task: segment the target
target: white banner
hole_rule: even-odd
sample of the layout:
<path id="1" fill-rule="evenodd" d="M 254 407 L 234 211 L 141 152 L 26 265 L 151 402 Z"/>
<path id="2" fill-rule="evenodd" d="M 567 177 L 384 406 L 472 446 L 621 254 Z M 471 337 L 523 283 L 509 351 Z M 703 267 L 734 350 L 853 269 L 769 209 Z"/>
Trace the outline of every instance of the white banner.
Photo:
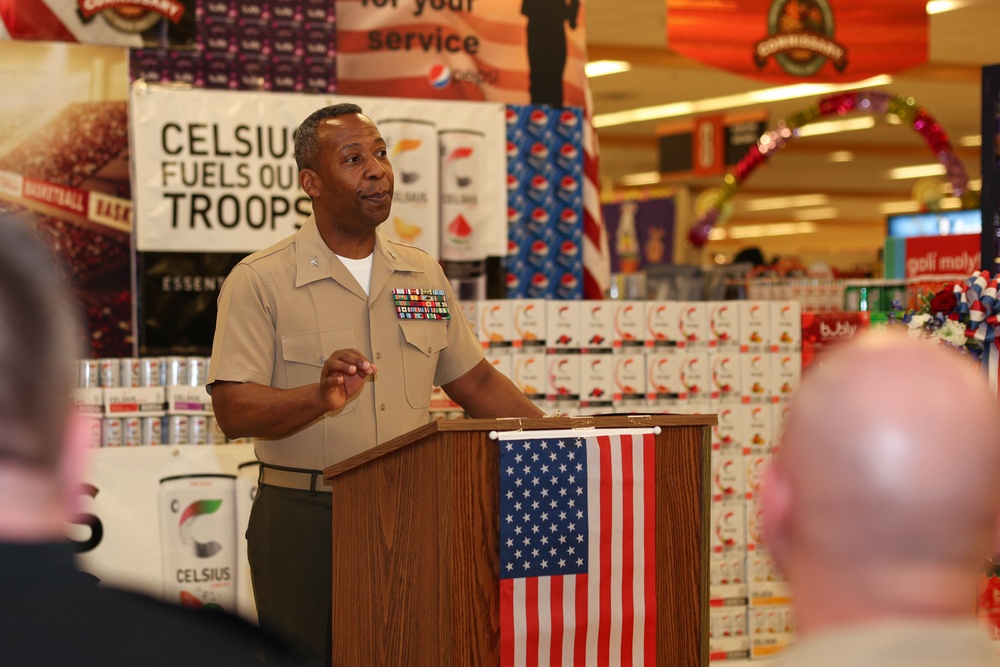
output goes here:
<path id="1" fill-rule="evenodd" d="M 78 557 L 79 566 L 102 581 L 189 606 L 217 606 L 255 621 L 256 616 L 246 562 L 245 536 L 249 507 L 256 490 L 256 461 L 252 445 L 168 446 L 94 449 L 90 472 L 80 500 L 81 512 L 69 536 L 85 549 Z"/>
<path id="2" fill-rule="evenodd" d="M 394 168 L 396 195 L 392 213 L 382 229 L 387 235 L 422 248 L 438 258 L 442 234 L 456 234 L 472 258 L 507 254 L 505 106 L 496 103 L 325 96 L 286 93 L 183 89 L 148 86 L 139 81 L 132 89 L 130 118 L 137 249 L 143 251 L 252 252 L 268 246 L 294 232 L 311 211 L 311 203 L 299 185 L 292 136 L 299 123 L 318 108 L 339 102 L 356 102 L 382 129 Z M 467 223 L 441 225 L 442 191 L 459 203 L 474 204 L 478 215 Z M 453 138 L 458 131 L 477 138 L 476 145 L 456 147 L 449 144 L 449 155 L 442 154 L 441 134 Z M 476 158 L 476 179 L 461 167 Z"/>

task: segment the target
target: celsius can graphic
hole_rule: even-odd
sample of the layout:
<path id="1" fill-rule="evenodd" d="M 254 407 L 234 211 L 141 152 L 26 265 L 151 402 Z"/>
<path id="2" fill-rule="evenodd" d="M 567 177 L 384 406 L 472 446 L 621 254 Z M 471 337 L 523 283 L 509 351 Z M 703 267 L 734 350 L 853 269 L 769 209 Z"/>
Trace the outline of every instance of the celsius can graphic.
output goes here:
<path id="1" fill-rule="evenodd" d="M 169 356 L 162 359 L 164 380 L 163 384 L 166 386 L 179 386 L 188 385 L 189 380 L 188 369 L 188 365 L 189 361 L 187 357 Z"/>
<path id="2" fill-rule="evenodd" d="M 401 242 L 417 246 L 436 258 L 440 252 L 439 216 L 440 185 L 438 157 L 438 134 L 434 124 L 425 120 L 401 118 L 378 119 L 377 124 L 387 144 L 388 154 L 394 175 L 394 192 L 390 218 L 383 227 L 390 237 Z"/>
<path id="3" fill-rule="evenodd" d="M 129 388 L 140 386 L 140 361 L 138 357 L 119 358 L 119 372 L 120 386 Z"/>
<path id="4" fill-rule="evenodd" d="M 94 388 L 100 386 L 100 367 L 97 359 L 86 359 L 77 361 L 77 388 Z"/>
<path id="5" fill-rule="evenodd" d="M 187 385 L 196 387 L 203 386 L 206 380 L 208 367 L 209 358 L 200 356 L 192 356 L 187 359 L 188 379 Z"/>
<path id="6" fill-rule="evenodd" d="M 98 360 L 99 370 L 99 378 L 100 386 L 105 387 L 118 387 L 120 383 L 119 367 L 117 359 L 111 358 L 103 358 Z"/>
<path id="7" fill-rule="evenodd" d="M 188 422 L 188 444 L 197 445 L 202 445 L 209 444 L 208 436 L 209 432 L 208 423 L 208 417 L 204 415 L 190 415 Z"/>
<path id="8" fill-rule="evenodd" d="M 441 248 L 440 259 L 459 300 L 478 300 L 486 298 L 486 286 L 484 236 L 485 227 L 482 197 L 485 174 L 484 160 L 486 156 L 483 133 L 471 130 L 454 129 L 439 131 L 441 187 Z"/>
<path id="9" fill-rule="evenodd" d="M 164 442 L 167 444 L 190 444 L 190 433 L 189 416 L 185 415 L 168 415 L 165 420 L 165 438 Z"/>
<path id="10" fill-rule="evenodd" d="M 163 563 L 164 597 L 170 602 L 193 608 L 209 607 L 235 613 L 236 605 L 236 577 L 237 569 L 235 476 L 219 474 L 194 474 L 161 479 L 159 496 L 161 548 Z"/>
<path id="11" fill-rule="evenodd" d="M 161 360 L 157 357 L 144 357 L 139 359 L 139 386 L 146 387 L 151 387 L 162 386 L 161 369 Z"/>

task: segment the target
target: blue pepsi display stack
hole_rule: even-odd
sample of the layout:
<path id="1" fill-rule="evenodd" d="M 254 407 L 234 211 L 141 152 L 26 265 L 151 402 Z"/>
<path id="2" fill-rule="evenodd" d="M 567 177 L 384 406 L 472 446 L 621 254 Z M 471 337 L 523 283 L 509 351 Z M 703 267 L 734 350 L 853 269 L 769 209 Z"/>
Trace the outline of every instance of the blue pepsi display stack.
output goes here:
<path id="1" fill-rule="evenodd" d="M 508 298 L 583 299 L 583 294 L 583 149 L 583 114 L 580 108 L 557 109 L 545 106 L 511 106 L 507 107 L 508 250 L 506 282 Z"/>

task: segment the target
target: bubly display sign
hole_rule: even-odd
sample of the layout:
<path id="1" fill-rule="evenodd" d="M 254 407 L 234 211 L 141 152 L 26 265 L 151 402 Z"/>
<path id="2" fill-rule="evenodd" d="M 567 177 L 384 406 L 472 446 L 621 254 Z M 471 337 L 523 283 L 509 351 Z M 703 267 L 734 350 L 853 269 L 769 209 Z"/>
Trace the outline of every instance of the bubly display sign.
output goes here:
<path id="1" fill-rule="evenodd" d="M 460 129 L 482 139 L 462 166 L 455 158 L 455 176 L 476 187 L 478 252 L 496 256 L 506 255 L 507 243 L 504 140 L 506 135 L 503 105 L 492 103 L 321 96 L 289 93 L 212 90 L 181 90 L 138 83 L 131 89 L 133 167 L 137 250 L 146 251 L 251 252 L 262 249 L 293 233 L 311 212 L 311 202 L 299 185 L 294 156 L 294 132 L 302 120 L 321 107 L 340 102 L 356 102 L 371 119 L 388 121 L 381 130 L 387 141 L 394 170 L 397 200 L 382 231 L 395 238 L 413 243 L 421 233 L 426 238 L 418 244 L 429 251 L 440 244 L 441 216 L 439 170 L 441 133 Z M 475 155 L 476 175 L 461 172 Z"/>

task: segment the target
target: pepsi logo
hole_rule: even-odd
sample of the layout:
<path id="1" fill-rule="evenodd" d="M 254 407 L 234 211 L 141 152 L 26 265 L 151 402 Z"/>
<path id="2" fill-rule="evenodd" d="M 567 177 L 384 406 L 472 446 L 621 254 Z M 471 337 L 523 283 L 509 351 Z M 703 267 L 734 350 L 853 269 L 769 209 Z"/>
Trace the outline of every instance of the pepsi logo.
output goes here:
<path id="1" fill-rule="evenodd" d="M 534 191 L 543 192 L 549 189 L 549 181 L 543 174 L 537 174 L 530 180 L 530 186 Z"/>
<path id="2" fill-rule="evenodd" d="M 548 116 L 547 112 L 541 109 L 535 109 L 531 111 L 528 119 L 531 126 L 537 129 L 535 130 L 544 128 L 548 123 Z"/>
<path id="3" fill-rule="evenodd" d="M 547 243 L 543 240 L 540 239 L 533 242 L 531 246 L 531 254 L 542 257 L 546 257 L 549 251 L 549 247 Z"/>
<path id="4" fill-rule="evenodd" d="M 568 162 L 573 162 L 578 158 L 579 154 L 577 147 L 570 143 L 567 143 L 562 145 L 559 151 L 559 159 Z"/>
<path id="5" fill-rule="evenodd" d="M 567 192 L 575 192 L 579 187 L 579 182 L 574 176 L 567 175 L 562 178 L 560 182 L 560 189 Z"/>
<path id="6" fill-rule="evenodd" d="M 518 180 L 516 176 L 512 174 L 508 174 L 507 179 L 507 187 L 508 191 L 516 190 L 519 184 Z"/>
<path id="7" fill-rule="evenodd" d="M 550 152 L 547 146 L 541 142 L 535 142 L 530 149 L 530 153 L 532 158 L 543 161 L 547 160 Z"/>
<path id="8" fill-rule="evenodd" d="M 579 281 L 575 275 L 570 273 L 565 273 L 560 280 L 560 287 L 567 290 L 574 289 L 577 287 Z"/>
<path id="9" fill-rule="evenodd" d="M 550 217 L 548 211 L 541 207 L 536 207 L 531 214 L 531 219 L 534 224 L 542 226 L 548 223 Z"/>
<path id="10" fill-rule="evenodd" d="M 507 214 L 508 224 L 515 224 L 519 221 L 520 217 L 520 213 L 516 208 L 512 207 L 508 207 Z"/>
<path id="11" fill-rule="evenodd" d="M 516 159 L 519 152 L 517 144 L 508 140 L 506 150 L 508 159 Z"/>
<path id="12" fill-rule="evenodd" d="M 561 244 L 560 249 L 560 253 L 565 256 L 570 257 L 576 256 L 579 252 L 579 248 L 577 244 L 571 240 L 566 240 Z"/>
<path id="13" fill-rule="evenodd" d="M 428 81 L 432 87 L 439 90 L 447 87 L 451 80 L 451 71 L 449 67 L 441 62 L 432 66 L 428 75 Z"/>
<path id="14" fill-rule="evenodd" d="M 515 290 L 520 286 L 520 282 L 519 278 L 517 274 L 509 271 L 506 275 L 506 283 L 507 289 L 511 290 Z"/>
<path id="15" fill-rule="evenodd" d="M 519 247 L 516 241 L 512 239 L 508 239 L 507 250 L 508 255 L 515 255 L 519 252 Z"/>
<path id="16" fill-rule="evenodd" d="M 531 279 L 531 286 L 538 290 L 544 290 L 548 288 L 549 284 L 549 278 L 545 274 L 540 272 L 536 272 Z"/>
<path id="17" fill-rule="evenodd" d="M 506 113 L 505 117 L 507 125 L 515 125 L 518 120 L 518 115 L 516 111 L 512 108 L 508 107 L 506 110 Z"/>
<path id="18" fill-rule="evenodd" d="M 565 226 L 569 227 L 576 225 L 579 219 L 578 213 L 573 208 L 565 208 L 560 215 L 559 224 Z"/>
<path id="19" fill-rule="evenodd" d="M 558 121 L 559 124 L 562 128 L 569 129 L 575 128 L 579 123 L 579 116 L 575 113 L 571 111 L 563 111 L 560 115 Z"/>

